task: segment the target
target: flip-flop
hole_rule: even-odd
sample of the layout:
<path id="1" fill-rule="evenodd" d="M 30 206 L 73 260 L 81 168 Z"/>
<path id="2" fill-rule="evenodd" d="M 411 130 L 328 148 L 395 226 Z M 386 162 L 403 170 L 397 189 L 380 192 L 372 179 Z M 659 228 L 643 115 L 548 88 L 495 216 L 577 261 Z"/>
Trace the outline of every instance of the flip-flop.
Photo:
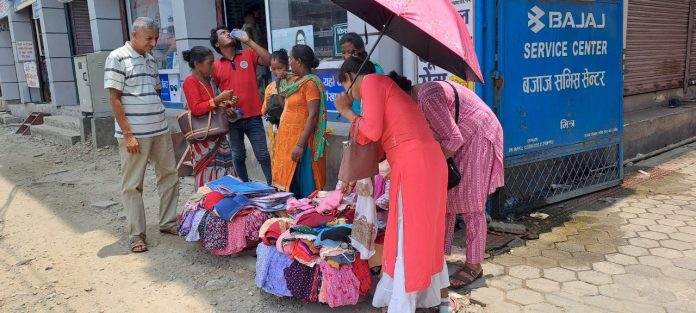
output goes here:
<path id="1" fill-rule="evenodd" d="M 131 239 L 130 244 L 130 248 L 133 253 L 140 253 L 148 251 L 148 250 L 147 246 L 145 242 L 142 238 L 138 236 Z"/>
<path id="2" fill-rule="evenodd" d="M 450 276 L 450 280 L 457 280 L 464 283 L 459 286 L 450 285 L 449 289 L 454 290 L 459 290 L 469 285 L 483 276 L 483 271 L 477 273 L 473 270 L 466 266 L 464 266 L 452 275 Z M 462 271 L 472 277 L 474 279 L 462 275 Z"/>

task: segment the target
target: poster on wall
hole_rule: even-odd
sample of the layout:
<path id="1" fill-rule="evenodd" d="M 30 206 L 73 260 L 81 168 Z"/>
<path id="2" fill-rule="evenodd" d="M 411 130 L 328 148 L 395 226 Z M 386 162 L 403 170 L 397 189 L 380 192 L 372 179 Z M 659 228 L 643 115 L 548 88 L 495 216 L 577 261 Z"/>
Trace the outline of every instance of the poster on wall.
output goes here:
<path id="1" fill-rule="evenodd" d="M 175 74 L 169 74 L 168 77 L 168 84 L 170 97 L 170 101 L 173 102 L 178 102 L 176 103 L 182 102 L 181 95 L 183 91 L 180 84 L 179 79 L 179 75 Z"/>
<path id="2" fill-rule="evenodd" d="M 32 61 L 35 59 L 34 50 L 34 45 L 32 41 L 16 41 L 15 46 L 16 44 L 17 60 L 19 62 Z"/>
<path id="3" fill-rule="evenodd" d="M 0 19 L 7 17 L 9 15 L 10 9 L 11 6 L 9 1 L 7 0 L 0 0 Z"/>
<path id="4" fill-rule="evenodd" d="M 313 25 L 307 25 L 305 26 L 294 27 L 275 30 L 272 31 L 272 50 L 275 51 L 283 48 L 289 52 L 294 45 L 300 44 L 304 44 L 314 49 L 314 42 Z"/>
<path id="5" fill-rule="evenodd" d="M 163 102 L 179 103 L 183 101 L 181 95 L 183 91 L 180 84 L 178 74 L 161 74 L 159 75 L 161 86 L 161 98 Z"/>
<path id="6" fill-rule="evenodd" d="M 37 0 L 14 0 L 14 10 L 17 11 L 21 10 L 33 4 Z"/>
<path id="7" fill-rule="evenodd" d="M 29 62 L 25 62 L 23 63 L 25 78 L 26 78 L 27 86 L 30 88 L 39 88 L 39 81 L 36 62 L 31 61 Z"/>
<path id="8" fill-rule="evenodd" d="M 417 70 L 418 74 L 418 83 L 422 83 L 432 81 L 438 81 L 450 79 L 453 75 L 445 70 L 419 57 Z M 457 10 L 467 26 L 467 30 L 474 40 L 474 24 L 475 26 L 474 17 L 474 0 L 452 0 L 452 3 Z M 468 86 L 473 89 L 473 83 Z"/>

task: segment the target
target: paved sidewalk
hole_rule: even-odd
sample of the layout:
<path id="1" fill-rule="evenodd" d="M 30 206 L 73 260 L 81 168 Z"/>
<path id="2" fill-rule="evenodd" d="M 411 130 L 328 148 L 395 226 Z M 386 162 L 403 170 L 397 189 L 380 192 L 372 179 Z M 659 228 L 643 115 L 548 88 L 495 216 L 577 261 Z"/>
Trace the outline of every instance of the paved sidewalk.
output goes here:
<path id="1" fill-rule="evenodd" d="M 591 199 L 566 222 L 539 236 L 538 240 L 528 241 L 526 246 L 488 260 L 484 265 L 485 281 L 476 282 L 471 291 L 471 301 L 485 305 L 485 311 L 507 313 L 524 312 L 696 312 L 696 144 L 681 148 L 663 156 L 636 165 L 632 170 L 643 169 L 648 173 L 665 174 L 624 190 L 625 196 L 599 201 Z M 638 173 L 638 177 L 647 175 Z"/>

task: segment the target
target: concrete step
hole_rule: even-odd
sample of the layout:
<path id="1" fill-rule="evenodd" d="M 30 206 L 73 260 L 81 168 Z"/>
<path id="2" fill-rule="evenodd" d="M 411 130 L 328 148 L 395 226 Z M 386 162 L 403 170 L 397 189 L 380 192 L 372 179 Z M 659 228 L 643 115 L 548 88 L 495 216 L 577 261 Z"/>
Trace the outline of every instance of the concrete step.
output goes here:
<path id="1" fill-rule="evenodd" d="M 53 116 L 48 116 L 44 118 L 44 125 L 71 130 L 75 130 L 79 132 L 81 128 L 80 124 L 80 120 L 78 117 L 61 115 L 57 115 Z"/>
<path id="2" fill-rule="evenodd" d="M 43 124 L 45 125 L 34 125 L 30 127 L 32 136 L 36 136 L 48 141 L 60 144 L 66 146 L 71 146 L 75 144 L 81 140 L 80 132 L 75 130 L 67 129 L 60 128 Z"/>
<path id="3" fill-rule="evenodd" d="M 629 159 L 633 158 L 639 154 L 646 154 L 664 147 L 692 137 L 696 135 L 696 105 L 689 104 L 676 108 L 664 107 L 660 106 L 642 110 L 630 112 L 626 112 L 624 116 L 624 159 Z"/>
<path id="4" fill-rule="evenodd" d="M 82 113 L 79 105 L 74 105 L 72 106 L 62 106 L 58 108 L 58 114 L 61 115 L 77 117 L 81 117 Z"/>
<path id="5" fill-rule="evenodd" d="M 15 124 L 19 124 L 23 122 L 23 120 L 8 113 L 2 112 L 4 113 L 0 113 L 0 124 L 5 125 Z"/>

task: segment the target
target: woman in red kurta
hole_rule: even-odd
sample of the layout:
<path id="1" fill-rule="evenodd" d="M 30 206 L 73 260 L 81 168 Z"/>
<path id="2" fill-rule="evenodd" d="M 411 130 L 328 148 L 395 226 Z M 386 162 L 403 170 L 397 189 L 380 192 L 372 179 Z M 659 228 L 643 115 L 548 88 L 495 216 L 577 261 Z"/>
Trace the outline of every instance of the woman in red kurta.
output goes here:
<path id="1" fill-rule="evenodd" d="M 216 106 L 226 106 L 233 99 L 232 91 L 223 91 L 216 95 L 216 91 L 210 79 L 213 69 L 214 57 L 211 50 L 201 46 L 197 46 L 183 53 L 183 59 L 189 63 L 193 73 L 184 81 L 183 86 L 188 108 L 194 116 L 208 115 Z M 200 187 L 211 181 L 234 173 L 232 154 L 226 135 L 216 137 L 190 144 L 190 148 L 194 169 L 196 185 Z M 232 109 L 228 109 L 228 115 L 234 114 Z"/>
<path id="2" fill-rule="evenodd" d="M 369 61 L 363 69 L 359 70 L 362 60 L 353 58 L 346 61 L 340 70 L 339 79 L 346 89 L 355 80 L 350 95 L 344 93 L 335 102 L 336 107 L 345 118 L 355 123 L 359 118 L 358 143 L 365 144 L 371 141 L 380 143 L 391 166 L 391 181 L 389 215 L 383 255 L 383 275 L 372 302 L 375 307 L 388 307 L 388 312 L 414 312 L 417 307 L 433 307 L 441 304 L 440 289 L 449 285 L 446 265 L 443 252 L 447 186 L 446 160 L 433 136 L 426 119 L 414 101 L 388 77 L 376 74 L 364 75 L 375 72 Z M 359 116 L 351 110 L 352 98 L 362 101 L 363 115 Z"/>

